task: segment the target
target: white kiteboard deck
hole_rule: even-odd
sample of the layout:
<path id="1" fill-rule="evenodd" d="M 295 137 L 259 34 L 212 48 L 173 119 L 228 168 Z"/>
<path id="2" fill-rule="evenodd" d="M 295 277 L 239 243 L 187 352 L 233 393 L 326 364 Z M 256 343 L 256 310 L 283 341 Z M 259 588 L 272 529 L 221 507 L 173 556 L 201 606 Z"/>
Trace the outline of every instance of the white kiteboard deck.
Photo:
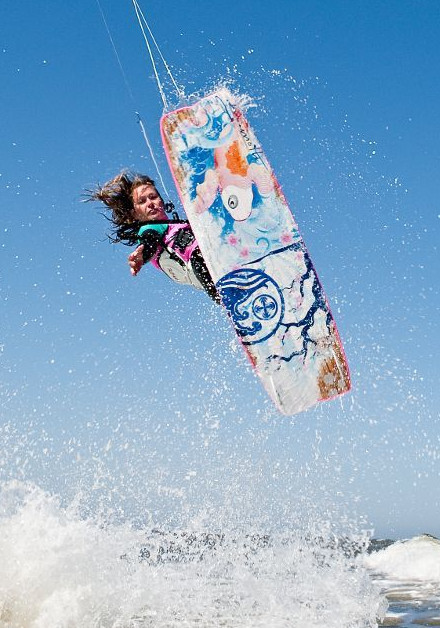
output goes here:
<path id="1" fill-rule="evenodd" d="M 239 339 L 266 390 L 282 413 L 289 415 L 297 413 L 321 401 L 329 400 L 350 390 L 349 369 L 335 323 L 306 247 L 279 185 L 261 147 L 233 95 L 224 87 L 191 105 L 166 114 L 161 119 L 161 130 L 164 147 L 179 195 L 203 256 Z"/>

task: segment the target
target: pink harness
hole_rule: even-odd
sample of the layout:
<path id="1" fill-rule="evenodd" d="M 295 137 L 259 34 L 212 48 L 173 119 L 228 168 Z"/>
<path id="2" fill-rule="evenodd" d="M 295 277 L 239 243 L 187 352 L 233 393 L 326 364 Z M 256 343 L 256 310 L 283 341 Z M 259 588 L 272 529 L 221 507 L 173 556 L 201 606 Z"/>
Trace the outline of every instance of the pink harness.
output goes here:
<path id="1" fill-rule="evenodd" d="M 190 227 L 188 223 L 173 223 L 168 226 L 166 231 L 162 237 L 163 242 L 158 246 L 157 250 L 150 261 L 155 267 L 165 273 L 172 279 L 178 283 L 190 285 L 198 289 L 204 289 L 196 275 L 191 265 L 190 259 L 195 250 L 198 249 L 198 244 L 193 235 Z M 185 235 L 182 231 L 188 231 L 188 244 L 184 245 Z"/>
<path id="2" fill-rule="evenodd" d="M 174 223 L 169 225 L 166 232 L 163 237 L 164 245 L 159 247 L 150 262 L 157 268 L 161 269 L 158 260 L 162 253 L 166 250 L 171 251 L 175 254 L 187 265 L 194 250 L 198 248 L 198 244 L 195 239 L 186 247 L 183 249 L 176 247 L 174 241 L 178 232 L 184 230 L 191 231 L 190 227 L 188 223 Z"/>

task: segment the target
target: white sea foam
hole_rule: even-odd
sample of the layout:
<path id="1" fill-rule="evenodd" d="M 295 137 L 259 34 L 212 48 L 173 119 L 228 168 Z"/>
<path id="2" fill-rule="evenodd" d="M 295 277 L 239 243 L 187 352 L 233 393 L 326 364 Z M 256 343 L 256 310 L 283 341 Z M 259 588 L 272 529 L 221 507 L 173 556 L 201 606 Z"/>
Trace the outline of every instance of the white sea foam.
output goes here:
<path id="1" fill-rule="evenodd" d="M 0 626 L 11 628 L 20 627 L 47 628 L 51 626 L 96 626 L 98 617 L 104 626 L 115 625 L 115 621 L 131 615 L 136 605 L 137 590 L 132 588 L 132 580 L 129 566 L 119 558 L 126 547 L 135 543 L 138 535 L 127 527 L 119 527 L 116 534 L 113 527 L 81 519 L 75 515 L 75 506 L 65 509 L 61 508 L 58 500 L 33 486 L 16 483 L 11 483 L 1 490 L 0 549 Z M 105 620 L 107 616 L 112 619 L 110 623 Z"/>
<path id="2" fill-rule="evenodd" d="M 365 564 L 369 569 L 393 579 L 405 581 L 423 581 L 440 584 L 440 541 L 429 535 L 421 535 L 411 539 L 397 542 L 383 550 L 373 553 L 365 558 Z"/>
<path id="3" fill-rule="evenodd" d="M 58 499 L 33 486 L 14 482 L 3 486 L 0 495 L 0 628 L 71 628 L 198 625 L 203 626 L 271 627 L 302 626 L 313 628 L 374 627 L 381 600 L 362 567 L 353 568 L 352 561 L 334 543 L 299 532 L 270 537 L 227 531 L 215 535 L 199 532 L 136 530 L 126 524 L 108 524 L 103 517 L 85 518 L 79 516 L 77 505 L 62 507 Z"/>

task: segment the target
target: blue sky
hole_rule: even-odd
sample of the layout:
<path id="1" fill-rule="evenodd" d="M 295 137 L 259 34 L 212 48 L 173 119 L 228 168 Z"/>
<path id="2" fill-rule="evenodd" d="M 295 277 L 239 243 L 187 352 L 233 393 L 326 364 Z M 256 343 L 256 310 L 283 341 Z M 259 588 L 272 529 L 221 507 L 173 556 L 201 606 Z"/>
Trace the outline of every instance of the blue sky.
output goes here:
<path id="1" fill-rule="evenodd" d="M 352 516 L 374 528 L 378 536 L 408 536 L 424 531 L 439 535 L 439 348 L 437 271 L 440 208 L 438 200 L 440 111 L 438 82 L 440 10 L 437 0 L 341 1 L 295 0 L 272 3 L 244 0 L 234 12 L 197 2 L 153 1 L 142 6 L 164 54 L 188 94 L 206 91 L 225 79 L 256 104 L 247 114 L 283 187 L 315 263 L 345 343 L 353 379 L 353 394 L 290 419 L 276 415 L 237 347 L 228 321 L 203 295 L 177 287 L 150 269 L 131 279 L 126 262 L 127 248 L 106 243 L 107 226 L 98 207 L 80 203 L 84 188 L 107 179 L 124 167 L 155 174 L 133 113 L 140 110 L 170 190 L 173 186 L 162 154 L 158 126 L 162 106 L 130 1 L 101 0 L 135 100 L 130 99 L 95 0 L 80 0 L 72 6 L 49 0 L 43 3 L 2 5 L 0 155 L 0 300 L 2 311 L 0 334 L 0 433 L 5 446 L 0 479 L 22 477 L 70 499 L 80 489 L 95 487 L 88 499 L 117 502 L 127 516 L 142 519 L 147 509 L 158 523 L 194 516 L 201 509 L 232 507 L 250 520 L 293 521 L 300 510 L 339 520 Z"/>

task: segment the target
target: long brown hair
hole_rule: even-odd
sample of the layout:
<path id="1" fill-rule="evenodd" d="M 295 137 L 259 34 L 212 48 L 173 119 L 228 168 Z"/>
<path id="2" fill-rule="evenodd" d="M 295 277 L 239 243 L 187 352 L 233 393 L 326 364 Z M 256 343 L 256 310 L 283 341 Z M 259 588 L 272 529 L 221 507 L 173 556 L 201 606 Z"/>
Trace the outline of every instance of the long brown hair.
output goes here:
<path id="1" fill-rule="evenodd" d="M 154 186 L 155 182 L 149 176 L 124 170 L 112 179 L 102 185 L 98 184 L 95 188 L 86 192 L 86 201 L 101 201 L 111 213 L 111 216 L 106 216 L 114 226 L 113 232 L 108 236 L 112 242 L 121 242 L 131 246 L 137 242 L 137 234 L 141 223 L 133 217 L 133 190 L 140 185 L 150 184 Z"/>

